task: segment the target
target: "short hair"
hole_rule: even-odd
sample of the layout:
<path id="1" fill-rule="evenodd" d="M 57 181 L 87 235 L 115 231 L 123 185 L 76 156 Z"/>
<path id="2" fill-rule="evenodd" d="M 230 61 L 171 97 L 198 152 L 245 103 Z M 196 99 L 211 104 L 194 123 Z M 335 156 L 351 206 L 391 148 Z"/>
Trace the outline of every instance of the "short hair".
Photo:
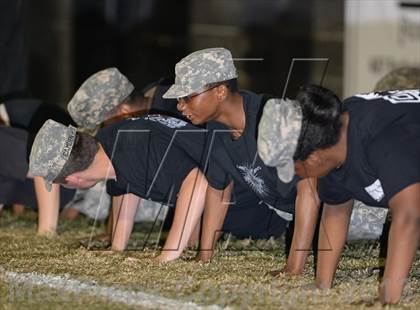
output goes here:
<path id="1" fill-rule="evenodd" d="M 343 105 L 335 93 L 330 90 L 320 86 L 314 85 L 310 85 L 301 88 L 298 93 L 296 99 L 300 106 L 303 114 L 301 132 L 298 140 L 298 144 L 294 156 L 294 160 L 299 160 L 303 161 L 307 159 L 309 155 L 318 149 L 325 149 L 334 145 L 338 142 L 340 131 L 342 124 L 340 117 L 343 111 Z"/>
<path id="2" fill-rule="evenodd" d="M 77 131 L 74 144 L 69 158 L 63 167 L 59 174 L 54 181 L 56 183 L 66 183 L 65 178 L 70 175 L 76 172 L 82 171 L 86 169 L 90 166 L 93 161 L 95 156 L 97 153 L 99 148 L 99 144 L 94 137 L 88 134 Z"/>
<path id="3" fill-rule="evenodd" d="M 206 85 L 206 89 L 207 88 L 215 87 L 221 85 L 226 85 L 229 89 L 232 92 L 236 92 L 238 91 L 238 87 L 237 78 L 234 78 L 232 79 L 219 82 L 210 83 Z"/>
<path id="4" fill-rule="evenodd" d="M 388 73 L 379 80 L 375 86 L 374 91 L 400 90 L 415 89 L 420 89 L 420 68 L 414 67 L 403 67 L 392 70 Z"/>

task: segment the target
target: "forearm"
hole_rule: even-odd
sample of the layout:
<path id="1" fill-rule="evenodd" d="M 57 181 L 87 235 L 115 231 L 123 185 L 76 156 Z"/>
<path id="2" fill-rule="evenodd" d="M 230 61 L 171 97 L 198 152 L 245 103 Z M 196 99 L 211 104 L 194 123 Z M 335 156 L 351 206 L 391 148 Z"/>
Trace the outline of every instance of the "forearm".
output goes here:
<path id="1" fill-rule="evenodd" d="M 330 288 L 332 285 L 334 277 L 342 251 L 345 244 L 353 206 L 353 202 L 352 200 L 343 204 L 334 206 L 328 205 L 324 205 L 319 234 L 318 253 L 318 258 L 316 282 L 318 288 Z"/>
<path id="2" fill-rule="evenodd" d="M 161 254 L 155 259 L 159 261 L 167 261 L 175 259 L 180 256 L 187 245 L 189 239 L 198 225 L 201 216 L 203 212 L 207 186 L 207 181 L 204 175 L 197 169 L 193 169 L 184 181 L 181 187 L 177 200 L 173 222 Z"/>
<path id="3" fill-rule="evenodd" d="M 420 226 L 420 215 L 418 215 L 417 219 L 413 218 L 400 219 L 394 218 L 391 224 L 389 239 L 388 252 L 386 262 L 384 277 L 381 286 L 382 293 L 381 296 L 381 301 L 384 303 L 395 303 L 399 300 L 409 275 L 410 270 L 419 244 Z"/>
<path id="4" fill-rule="evenodd" d="M 206 195 L 206 200 L 203 218 L 202 229 L 202 233 L 200 245 L 200 259 L 206 261 L 211 259 L 213 254 L 215 245 L 220 235 L 221 231 L 229 205 L 233 183 L 232 183 L 223 191 L 217 190 L 209 186 Z"/>
<path id="5" fill-rule="evenodd" d="M 34 179 L 34 183 L 36 196 L 38 207 L 38 234 L 45 235 L 55 234 L 57 226 L 59 210 L 60 192 L 60 186 L 57 184 L 52 184 L 51 192 L 48 192 L 45 187 L 45 183 L 42 177 L 36 176 Z"/>
<path id="6" fill-rule="evenodd" d="M 113 227 L 114 227 L 111 241 L 112 245 L 111 249 L 115 251 L 122 251 L 126 249 L 133 226 L 134 222 L 134 218 L 137 211 L 137 207 L 140 202 L 141 198 L 133 194 L 125 194 L 125 195 L 113 197 L 112 205 L 113 213 Z"/>
<path id="7" fill-rule="evenodd" d="M 316 179 L 304 179 L 298 183 L 297 187 L 298 191 L 295 207 L 295 222 L 293 238 L 285 272 L 289 274 L 298 274 L 302 273 L 309 250 L 310 251 L 316 225 L 319 211 L 320 202 L 317 193 Z"/>

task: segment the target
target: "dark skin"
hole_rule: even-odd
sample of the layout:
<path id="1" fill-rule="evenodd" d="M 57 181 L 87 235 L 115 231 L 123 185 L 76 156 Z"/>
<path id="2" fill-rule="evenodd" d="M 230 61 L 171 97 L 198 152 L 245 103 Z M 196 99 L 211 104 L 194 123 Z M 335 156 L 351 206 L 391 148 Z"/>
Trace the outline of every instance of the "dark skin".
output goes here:
<path id="1" fill-rule="evenodd" d="M 246 118 L 244 109 L 242 96 L 237 92 L 231 92 L 226 85 L 220 85 L 214 88 L 199 91 L 198 94 L 191 94 L 189 100 L 179 100 L 178 109 L 184 115 L 195 125 L 202 124 L 212 120 L 216 121 L 225 125 L 232 130 L 232 139 L 238 139 L 241 135 L 246 125 Z M 274 272 L 275 276 L 286 274 L 289 275 L 297 275 L 303 272 L 305 262 L 310 248 L 314 233 L 319 205 L 319 201 L 316 191 L 316 179 L 307 179 L 299 182 L 297 186 L 298 192 L 298 196 L 296 202 L 295 212 L 296 222 L 293 241 L 287 264 L 284 268 Z M 203 232 L 201 240 L 201 249 L 199 254 L 199 258 L 204 261 L 209 261 L 213 256 L 216 232 L 220 231 L 223 223 L 230 199 L 231 186 L 233 186 L 232 182 L 224 192 L 208 186 L 206 197 L 206 204 L 203 222 Z"/>
<path id="2" fill-rule="evenodd" d="M 408 186 L 391 198 L 389 202 L 389 208 L 393 219 L 389 236 L 389 244 L 383 281 L 379 286 L 379 299 L 384 304 L 394 304 L 399 302 L 415 256 L 420 240 L 420 182 Z M 345 243 L 353 205 L 352 200 L 339 205 L 324 205 L 324 210 L 322 216 L 323 227 L 320 231 L 319 240 L 319 248 L 330 248 L 330 251 L 322 251 L 318 253 L 318 260 L 316 284 L 320 288 L 331 288 L 340 257 Z M 338 143 L 330 148 L 315 151 L 303 162 L 299 161 L 295 162 L 296 173 L 302 177 L 313 177 L 325 175 L 345 162 L 347 153 L 347 134 L 349 119 L 348 114 L 344 113 L 342 117 L 343 124 Z"/>

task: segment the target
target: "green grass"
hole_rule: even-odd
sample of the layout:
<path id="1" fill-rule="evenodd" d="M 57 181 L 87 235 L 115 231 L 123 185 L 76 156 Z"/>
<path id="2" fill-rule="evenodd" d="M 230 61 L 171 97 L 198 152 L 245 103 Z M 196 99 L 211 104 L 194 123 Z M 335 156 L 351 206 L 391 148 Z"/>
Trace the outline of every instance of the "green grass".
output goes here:
<path id="1" fill-rule="evenodd" d="M 353 242 L 347 246 L 337 274 L 335 289 L 324 292 L 312 289 L 310 285 L 313 281 L 312 257 L 309 259 L 304 275 L 298 278 L 273 278 L 267 275 L 267 271 L 283 267 L 285 260 L 282 240 L 259 241 L 235 240 L 221 243 L 216 257 L 210 265 L 194 261 L 195 251 L 189 251 L 180 259 L 175 262 L 163 265 L 154 264 L 151 259 L 157 252 L 152 244 L 142 252 L 146 233 L 140 231 L 133 234 L 129 248 L 132 250 L 121 253 L 111 254 L 105 251 L 88 251 L 80 245 L 79 240 L 89 237 L 92 222 L 84 219 L 71 222 L 61 222 L 59 228 L 60 236 L 52 238 L 39 237 L 35 235 L 36 221 L 35 215 L 31 214 L 16 219 L 4 211 L 0 217 L 0 264 L 5 270 L 17 272 L 34 272 L 51 275 L 66 275 L 82 281 L 96 281 L 101 284 L 126 289 L 146 292 L 205 305 L 215 304 L 241 309 L 245 308 L 252 309 L 320 309 L 358 309 L 362 308 L 383 309 L 376 300 L 377 286 L 378 249 L 375 242 Z M 420 259 L 418 255 L 402 304 L 394 308 L 415 309 L 420 308 Z M 114 305 L 87 295 L 77 296 L 69 293 L 65 302 L 66 307 L 75 308 L 82 301 L 83 308 L 124 308 L 124 305 Z M 23 300 L 8 304 L 0 303 L 4 309 L 29 308 L 28 301 Z M 0 300 L 7 300 L 8 290 L 6 284 L 0 280 Z M 63 301 L 52 299 L 42 303 L 43 308 L 55 308 Z M 50 296 L 54 296 L 54 289 L 45 289 L 50 292 Z M 103 224 L 96 232 L 102 232 Z M 34 288 L 40 292 L 44 289 Z M 39 308 L 35 305 L 30 308 Z"/>

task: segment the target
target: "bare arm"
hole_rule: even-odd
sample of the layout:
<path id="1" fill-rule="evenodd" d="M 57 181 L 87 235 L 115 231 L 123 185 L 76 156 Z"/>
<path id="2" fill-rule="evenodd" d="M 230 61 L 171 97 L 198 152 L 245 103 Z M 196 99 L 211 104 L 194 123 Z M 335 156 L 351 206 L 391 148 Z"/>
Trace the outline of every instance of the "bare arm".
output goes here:
<path id="1" fill-rule="evenodd" d="M 303 273 L 304 267 L 309 250 L 310 251 L 318 216 L 320 203 L 317 192 L 317 180 L 314 178 L 300 180 L 297 186 L 297 195 L 295 207 L 295 224 L 293 238 L 287 263 L 287 265 L 284 271 L 286 274 L 297 275 Z"/>
<path id="2" fill-rule="evenodd" d="M 407 187 L 392 198 L 389 204 L 390 212 L 392 212 L 392 221 L 389 236 L 389 241 L 384 277 L 379 289 L 380 299 L 382 303 L 397 303 L 401 297 L 403 289 L 409 274 L 415 255 L 419 245 L 420 235 L 420 182 Z"/>
<path id="3" fill-rule="evenodd" d="M 205 206 L 202 227 L 202 233 L 200 247 L 199 259 L 203 261 L 209 261 L 213 256 L 215 245 L 219 237 L 229 205 L 233 186 L 233 181 L 223 190 L 217 190 L 209 185 L 207 189 L 205 201 Z"/>
<path id="4" fill-rule="evenodd" d="M 36 196 L 38 207 L 38 228 L 37 233 L 40 235 L 55 235 L 58 221 L 60 198 L 60 185 L 56 184 L 52 184 L 51 192 L 48 192 L 45 187 L 45 183 L 43 178 L 35 175 L 34 180 L 34 184 Z"/>
<path id="5" fill-rule="evenodd" d="M 112 245 L 111 248 L 114 251 L 122 251 L 126 249 L 133 226 L 134 222 L 134 218 L 137 211 L 137 208 L 141 200 L 141 198 L 133 194 L 124 194 L 126 195 L 116 196 L 112 198 L 113 226 L 113 232 L 111 238 Z"/>
<path id="6" fill-rule="evenodd" d="M 204 208 L 207 185 L 207 180 L 200 170 L 196 168 L 190 172 L 183 182 L 177 199 L 174 217 L 167 239 L 160 255 L 155 258 L 155 261 L 161 262 L 165 262 L 176 259 L 181 255 L 194 231 L 198 224 Z"/>
<path id="7" fill-rule="evenodd" d="M 323 211 L 319 235 L 318 258 L 316 284 L 318 288 L 330 288 L 332 285 L 334 277 L 342 251 L 346 241 L 353 205 L 353 200 L 351 200 L 339 205 L 331 205 L 325 204 Z"/>

